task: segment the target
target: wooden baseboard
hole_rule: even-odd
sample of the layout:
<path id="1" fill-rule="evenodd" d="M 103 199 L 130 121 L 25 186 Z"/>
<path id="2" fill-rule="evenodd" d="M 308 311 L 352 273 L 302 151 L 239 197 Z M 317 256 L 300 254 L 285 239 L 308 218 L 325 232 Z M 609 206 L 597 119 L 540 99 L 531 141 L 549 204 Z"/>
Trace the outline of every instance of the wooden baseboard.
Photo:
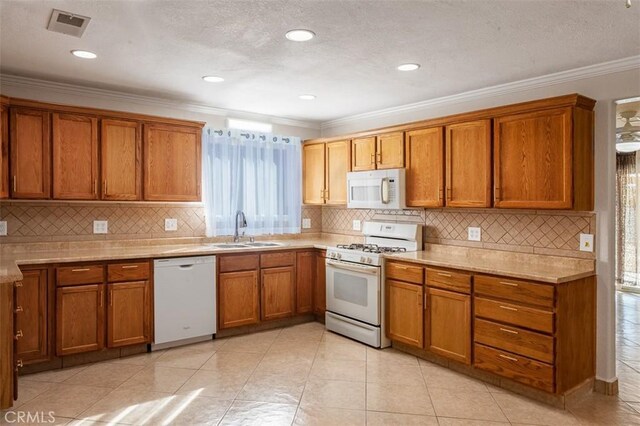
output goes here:
<path id="1" fill-rule="evenodd" d="M 614 382 L 609 382 L 602 380 L 596 378 L 594 382 L 594 386 L 593 388 L 594 392 L 602 394 L 609 396 L 613 396 L 618 395 L 619 391 L 619 382 L 617 378 Z"/>
<path id="2" fill-rule="evenodd" d="M 252 333 L 262 331 L 264 331 L 276 328 L 289 326 L 314 321 L 315 319 L 314 314 L 305 314 L 283 319 L 261 322 L 257 324 L 220 330 L 216 334 L 216 338 L 228 337 L 233 336 Z"/>

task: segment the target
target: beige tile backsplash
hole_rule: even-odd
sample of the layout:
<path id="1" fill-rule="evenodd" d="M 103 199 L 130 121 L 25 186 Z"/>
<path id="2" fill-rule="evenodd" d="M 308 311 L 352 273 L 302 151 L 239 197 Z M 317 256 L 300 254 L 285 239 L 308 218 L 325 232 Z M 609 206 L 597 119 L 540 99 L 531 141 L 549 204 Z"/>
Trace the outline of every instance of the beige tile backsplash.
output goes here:
<path id="1" fill-rule="evenodd" d="M 424 224 L 424 243 L 434 243 L 576 257 L 594 258 L 594 254 L 578 251 L 580 233 L 595 233 L 595 214 L 587 212 L 565 212 L 470 209 L 461 210 L 443 209 L 391 211 L 377 210 L 352 210 L 341 207 L 315 206 L 302 206 L 302 217 L 311 219 L 311 229 L 301 229 L 303 233 L 331 233 L 349 235 L 361 235 L 360 231 L 352 231 L 352 220 L 367 220 L 406 221 Z M 0 238 L 0 243 L 13 243 L 43 241 L 65 241 L 189 237 L 200 237 L 205 235 L 204 211 L 202 205 L 197 203 L 149 204 L 144 203 L 22 202 L 11 201 L 0 204 L 0 219 L 8 222 L 8 236 Z M 93 220 L 109 220 L 109 232 L 105 235 L 93 235 Z M 482 228 L 482 242 L 467 242 L 467 229 L 470 225 Z M 178 231 L 170 232 L 164 231 L 164 218 L 178 218 Z"/>

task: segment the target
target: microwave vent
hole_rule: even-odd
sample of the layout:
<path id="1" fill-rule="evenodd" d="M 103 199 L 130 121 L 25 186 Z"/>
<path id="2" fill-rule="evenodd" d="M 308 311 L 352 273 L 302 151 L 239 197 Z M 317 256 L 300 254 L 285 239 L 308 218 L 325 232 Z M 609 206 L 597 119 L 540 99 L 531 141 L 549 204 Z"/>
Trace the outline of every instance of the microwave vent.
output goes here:
<path id="1" fill-rule="evenodd" d="M 91 19 L 90 17 L 80 15 L 55 9 L 53 10 L 47 29 L 51 31 L 73 36 L 80 38 L 83 34 Z"/>

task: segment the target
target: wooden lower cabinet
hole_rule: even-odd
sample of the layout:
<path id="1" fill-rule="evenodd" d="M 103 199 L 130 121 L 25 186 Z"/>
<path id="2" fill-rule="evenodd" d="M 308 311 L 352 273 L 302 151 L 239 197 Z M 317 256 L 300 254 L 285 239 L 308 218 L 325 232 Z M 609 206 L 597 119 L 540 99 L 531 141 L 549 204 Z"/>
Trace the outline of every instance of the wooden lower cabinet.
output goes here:
<path id="1" fill-rule="evenodd" d="M 94 284 L 90 285 L 79 285 L 56 288 L 56 354 L 60 356 L 83 352 L 100 350 L 104 348 L 104 339 L 105 335 L 104 324 L 105 311 L 104 300 L 104 284 Z"/>
<path id="2" fill-rule="evenodd" d="M 48 269 L 23 270 L 23 278 L 16 290 L 16 329 L 21 333 L 21 337 L 16 341 L 16 355 L 25 365 L 50 359 L 49 330 L 48 283 Z"/>
<path id="3" fill-rule="evenodd" d="M 306 252 L 298 252 L 296 262 L 296 313 L 300 314 L 312 312 L 314 307 L 313 300 L 313 294 L 315 286 L 316 276 L 316 254 L 312 251 L 308 251 Z"/>
<path id="4" fill-rule="evenodd" d="M 419 348 L 423 347 L 424 330 L 423 328 L 424 316 L 423 285 L 411 284 L 393 280 L 387 280 L 387 307 L 389 315 L 388 320 L 388 337 L 392 340 L 398 341 Z"/>
<path id="5" fill-rule="evenodd" d="M 262 291 L 261 309 L 262 308 L 261 316 L 262 320 L 269 320 L 289 317 L 294 315 L 295 311 L 295 290 L 296 276 L 295 267 L 291 266 L 286 267 L 270 268 L 261 270 Z"/>
<path id="6" fill-rule="evenodd" d="M 471 296 L 450 291 L 427 287 L 427 314 L 425 318 L 425 327 L 427 331 L 427 349 L 442 356 L 467 364 L 471 364 Z"/>
<path id="7" fill-rule="evenodd" d="M 218 277 L 219 321 L 219 325 L 220 329 L 224 329 L 246 325 L 257 324 L 260 320 L 260 305 L 259 282 L 258 270 L 220 273 Z"/>
<path id="8" fill-rule="evenodd" d="M 150 285 L 148 281 L 135 281 L 131 282 L 111 283 L 107 284 L 108 292 L 107 325 L 107 346 L 111 348 L 150 342 L 151 329 L 150 306 Z"/>
<path id="9" fill-rule="evenodd" d="M 316 279 L 314 283 L 313 300 L 313 310 L 314 314 L 324 317 L 326 306 L 326 251 L 317 252 L 316 259 Z"/>

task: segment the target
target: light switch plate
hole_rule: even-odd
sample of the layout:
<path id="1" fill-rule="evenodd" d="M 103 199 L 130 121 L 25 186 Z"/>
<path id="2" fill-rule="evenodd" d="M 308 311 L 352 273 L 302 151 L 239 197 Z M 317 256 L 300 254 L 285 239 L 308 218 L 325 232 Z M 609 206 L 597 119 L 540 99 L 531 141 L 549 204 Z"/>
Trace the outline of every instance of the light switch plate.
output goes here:
<path id="1" fill-rule="evenodd" d="M 166 218 L 165 221 L 165 231 L 177 231 L 178 227 L 177 220 L 176 218 Z"/>
<path id="2" fill-rule="evenodd" d="M 479 227 L 468 227 L 468 240 L 471 241 L 481 241 L 481 228 Z"/>
<path id="3" fill-rule="evenodd" d="M 0 221 L 0 236 L 6 236 L 7 234 L 7 221 Z"/>
<path id="4" fill-rule="evenodd" d="M 580 245 L 579 250 L 582 251 L 589 252 L 593 252 L 594 250 L 594 235 L 592 234 L 582 234 L 581 232 L 580 237 Z"/>
<path id="5" fill-rule="evenodd" d="M 307 229 L 311 228 L 311 219 L 309 218 L 303 218 L 302 221 L 302 227 L 303 229 Z"/>
<path id="6" fill-rule="evenodd" d="M 352 225 L 352 229 L 355 231 L 360 231 L 361 229 L 361 220 L 353 220 Z"/>
<path id="7" fill-rule="evenodd" d="M 94 220 L 93 223 L 93 233 L 96 234 L 107 234 L 108 232 L 108 221 L 104 220 Z"/>

